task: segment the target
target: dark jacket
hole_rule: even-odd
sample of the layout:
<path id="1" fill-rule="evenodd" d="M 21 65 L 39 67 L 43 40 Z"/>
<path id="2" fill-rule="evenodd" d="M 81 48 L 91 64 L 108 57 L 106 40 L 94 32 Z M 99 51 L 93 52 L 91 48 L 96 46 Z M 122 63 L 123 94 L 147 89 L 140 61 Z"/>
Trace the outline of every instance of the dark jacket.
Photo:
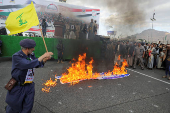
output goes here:
<path id="1" fill-rule="evenodd" d="M 62 43 L 59 43 L 57 46 L 57 50 L 59 51 L 63 51 L 64 49 L 64 47 Z"/>
<path id="2" fill-rule="evenodd" d="M 20 51 L 19 51 L 12 56 L 12 69 L 11 74 L 13 78 L 14 78 L 19 82 L 24 83 L 25 81 L 25 79 L 28 69 L 38 68 L 39 67 L 43 67 L 43 65 L 44 67 L 43 62 L 39 62 L 37 58 L 36 58 L 34 54 L 32 54 L 28 56 L 23 53 L 21 49 Z M 30 61 L 29 58 L 33 59 Z"/>

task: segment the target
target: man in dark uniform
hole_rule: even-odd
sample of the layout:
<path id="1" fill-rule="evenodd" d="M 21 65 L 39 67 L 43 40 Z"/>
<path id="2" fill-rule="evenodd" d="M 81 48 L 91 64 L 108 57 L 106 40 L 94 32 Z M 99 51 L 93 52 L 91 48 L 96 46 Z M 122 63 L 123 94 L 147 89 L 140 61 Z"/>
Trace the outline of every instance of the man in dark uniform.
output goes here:
<path id="1" fill-rule="evenodd" d="M 84 22 L 82 29 L 83 34 L 82 39 L 86 39 L 87 33 L 87 26 Z"/>
<path id="2" fill-rule="evenodd" d="M 42 24 L 41 22 L 43 35 L 45 38 L 46 34 L 46 29 L 48 26 L 47 21 L 46 23 L 46 19 L 43 19 Z"/>
<path id="3" fill-rule="evenodd" d="M 63 55 L 64 47 L 62 41 L 63 40 L 59 40 L 59 42 L 57 46 L 58 54 L 58 63 L 61 63 L 59 62 L 63 63 Z"/>
<path id="4" fill-rule="evenodd" d="M 17 85 L 13 87 L 13 89 L 7 92 L 6 101 L 6 102 L 8 105 L 6 107 L 6 113 L 31 113 L 32 107 L 33 107 L 34 99 L 35 92 L 33 78 L 34 80 L 34 68 L 43 67 L 45 62 L 49 59 L 50 59 L 53 54 L 52 52 L 48 52 L 44 54 L 37 59 L 34 54 L 33 51 L 35 50 L 34 48 L 36 45 L 35 41 L 31 39 L 25 39 L 20 41 L 21 50 L 12 55 L 12 70 L 11 72 L 12 78 L 16 80 L 17 81 Z"/>
<path id="5" fill-rule="evenodd" d="M 91 39 L 91 41 L 94 37 L 94 31 L 93 31 L 95 23 L 94 24 L 93 19 L 91 19 L 91 21 L 88 27 L 88 39 Z"/>
<path id="6" fill-rule="evenodd" d="M 95 21 L 94 25 L 94 29 L 93 27 L 94 34 L 97 30 L 97 22 L 96 24 L 97 21 L 95 19 L 94 23 Z"/>

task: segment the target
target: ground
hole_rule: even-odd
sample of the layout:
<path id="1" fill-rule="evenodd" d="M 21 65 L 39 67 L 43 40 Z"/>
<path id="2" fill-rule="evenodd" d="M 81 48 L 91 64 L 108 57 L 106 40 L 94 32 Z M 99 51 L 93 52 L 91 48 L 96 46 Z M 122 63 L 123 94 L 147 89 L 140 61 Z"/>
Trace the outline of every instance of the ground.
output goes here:
<path id="1" fill-rule="evenodd" d="M 41 90 L 44 86 L 42 84 L 47 80 L 51 78 L 54 79 L 55 74 L 60 75 L 64 72 L 66 72 L 66 68 L 67 68 L 71 65 L 68 61 L 63 64 L 57 64 L 57 61 L 48 61 L 44 68 L 40 68 L 36 69 L 34 83 L 35 81 L 35 92 L 36 90 L 34 105 L 32 113 L 170 113 L 170 106 L 169 108 L 170 102 L 170 81 L 161 77 L 165 74 L 164 70 L 152 69 L 154 70 L 141 70 L 138 66 L 135 70 L 131 68 L 127 68 L 128 72 L 130 76 L 125 78 L 110 80 L 89 80 L 83 81 L 71 87 L 69 84 L 62 84 L 58 81 L 56 86 L 51 89 L 50 93 L 46 93 Z M 0 113 L 5 113 L 4 108 L 7 104 L 5 102 L 6 95 L 7 91 L 4 89 L 4 85 L 7 83 L 10 78 L 11 74 L 11 67 L 12 63 L 11 60 L 4 61 L 0 60 L 0 100 L 1 98 L 0 105 Z M 105 69 L 106 65 L 98 65 L 97 68 L 102 71 L 108 71 Z M 87 87 L 91 85 L 93 87 Z"/>

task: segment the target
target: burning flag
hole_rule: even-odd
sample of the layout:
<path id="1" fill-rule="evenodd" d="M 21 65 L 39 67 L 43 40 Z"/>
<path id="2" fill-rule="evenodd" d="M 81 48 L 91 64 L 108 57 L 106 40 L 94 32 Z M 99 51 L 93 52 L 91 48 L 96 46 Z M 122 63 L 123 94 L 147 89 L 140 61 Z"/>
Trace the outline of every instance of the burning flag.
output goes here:
<path id="1" fill-rule="evenodd" d="M 100 79 L 114 79 L 126 77 L 130 75 L 131 74 L 127 74 L 127 70 L 124 68 L 129 65 L 128 64 L 125 58 L 123 62 L 122 61 L 122 65 L 120 68 L 119 66 L 117 62 L 116 62 L 114 66 L 113 71 L 110 72 L 110 71 L 104 73 L 100 73 L 101 76 L 97 78 Z M 119 54 L 118 61 L 119 61 L 120 56 Z"/>
<path id="2" fill-rule="evenodd" d="M 114 67 L 113 71 L 109 71 L 105 73 L 94 73 L 92 72 L 93 66 L 92 67 L 93 59 L 88 63 L 90 64 L 85 64 L 86 53 L 82 54 L 84 55 L 79 55 L 78 61 L 77 62 L 72 64 L 72 65 L 68 70 L 67 68 L 68 72 L 69 73 L 65 73 L 61 75 L 63 76 L 59 76 L 56 78 L 61 80 L 60 81 L 62 84 L 69 83 L 72 85 L 76 84 L 77 83 L 78 83 L 83 80 L 94 79 L 113 79 L 126 77 L 130 75 L 131 74 L 127 74 L 127 69 L 126 71 L 125 67 L 128 66 L 127 62 L 124 58 L 124 62 L 123 60 L 122 65 L 120 68 L 119 66 L 116 61 L 116 65 L 115 63 Z M 119 54 L 118 60 L 120 60 L 120 56 Z"/>
<path id="3" fill-rule="evenodd" d="M 126 77 L 130 75 L 131 74 L 127 74 L 127 69 L 126 71 L 125 67 L 128 66 L 127 62 L 124 58 L 124 60 L 121 67 L 120 68 L 117 62 L 116 62 L 114 66 L 113 71 L 109 71 L 104 73 L 94 73 L 92 72 L 93 68 L 92 63 L 93 63 L 93 59 L 92 58 L 88 65 L 85 63 L 86 53 L 82 54 L 84 55 L 79 55 L 78 61 L 74 63 L 72 63 L 72 66 L 67 69 L 68 71 L 67 73 L 63 73 L 62 76 L 55 76 L 55 81 L 51 80 L 52 79 L 46 81 L 46 83 L 42 84 L 46 86 L 46 87 L 41 89 L 43 90 L 41 91 L 49 93 L 48 92 L 50 91 L 50 87 L 55 87 L 57 83 L 57 79 L 60 79 L 60 82 L 61 84 L 70 83 L 70 85 L 73 85 L 79 83 L 80 81 L 92 79 L 99 79 L 97 80 L 104 79 L 114 79 Z M 120 61 L 120 56 L 119 54 L 118 61 Z M 75 59 L 72 60 L 76 61 Z M 89 87 L 91 87 L 90 85 Z"/>

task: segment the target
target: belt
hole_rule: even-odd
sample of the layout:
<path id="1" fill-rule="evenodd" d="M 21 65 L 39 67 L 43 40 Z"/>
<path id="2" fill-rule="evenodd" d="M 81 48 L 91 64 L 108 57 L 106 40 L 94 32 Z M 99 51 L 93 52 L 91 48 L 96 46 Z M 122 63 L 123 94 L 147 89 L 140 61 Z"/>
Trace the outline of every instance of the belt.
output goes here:
<path id="1" fill-rule="evenodd" d="M 24 83 L 18 82 L 17 85 L 20 86 L 24 86 L 32 84 L 34 82 L 30 83 Z"/>

